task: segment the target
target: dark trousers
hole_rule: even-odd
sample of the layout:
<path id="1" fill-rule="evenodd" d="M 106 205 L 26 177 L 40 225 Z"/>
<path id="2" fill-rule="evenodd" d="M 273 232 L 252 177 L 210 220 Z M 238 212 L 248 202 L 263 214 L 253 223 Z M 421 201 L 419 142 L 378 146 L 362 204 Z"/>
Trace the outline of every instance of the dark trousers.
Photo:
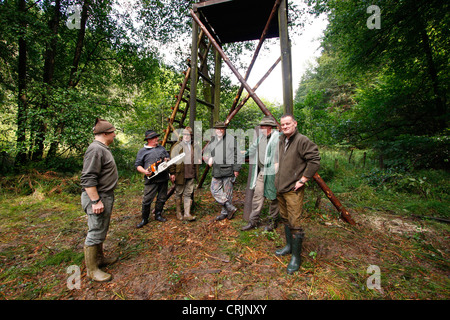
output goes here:
<path id="1" fill-rule="evenodd" d="M 144 188 L 144 192 L 142 204 L 142 219 L 148 219 L 150 212 L 150 208 L 153 201 L 156 195 L 155 212 L 161 212 L 164 206 L 167 199 L 168 181 L 164 181 L 158 183 L 146 184 Z"/>

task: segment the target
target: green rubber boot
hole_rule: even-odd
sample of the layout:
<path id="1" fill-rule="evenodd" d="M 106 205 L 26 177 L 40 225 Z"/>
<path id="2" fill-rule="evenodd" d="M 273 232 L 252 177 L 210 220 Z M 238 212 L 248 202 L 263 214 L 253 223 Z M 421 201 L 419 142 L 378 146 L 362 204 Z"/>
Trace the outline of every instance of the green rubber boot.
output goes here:
<path id="1" fill-rule="evenodd" d="M 290 229 L 288 225 L 285 225 L 285 232 L 286 242 L 286 246 L 280 249 L 275 251 L 275 254 L 278 256 L 282 256 L 288 254 L 292 253 L 291 252 L 292 234 Z"/>
<path id="2" fill-rule="evenodd" d="M 288 274 L 292 274 L 297 271 L 299 270 L 301 263 L 301 258 L 302 244 L 304 236 L 304 232 L 294 232 L 296 233 L 292 233 L 292 256 L 290 262 L 287 267 L 287 272 Z"/>

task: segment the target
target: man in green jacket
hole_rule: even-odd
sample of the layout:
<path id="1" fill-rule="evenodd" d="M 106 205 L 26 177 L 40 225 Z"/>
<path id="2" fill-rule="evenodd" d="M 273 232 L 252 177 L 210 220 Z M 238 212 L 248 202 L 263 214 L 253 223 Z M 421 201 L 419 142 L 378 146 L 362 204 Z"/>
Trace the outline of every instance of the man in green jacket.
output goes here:
<path id="1" fill-rule="evenodd" d="M 232 135 L 226 133 L 226 126 L 223 122 L 219 122 L 214 125 L 215 135 L 210 142 L 205 148 L 203 155 L 204 160 L 212 169 L 211 193 L 215 199 L 222 207 L 221 214 L 215 220 L 222 220 L 226 218 L 232 219 L 237 209 L 232 203 L 233 185 L 239 173 L 242 164 L 236 138 Z"/>
<path id="2" fill-rule="evenodd" d="M 114 141 L 115 133 L 116 128 L 112 124 L 105 120 L 97 118 L 93 129 L 94 139 L 85 152 L 80 182 L 82 188 L 81 201 L 82 207 L 88 218 L 88 231 L 85 242 L 84 249 L 87 272 L 87 276 L 95 281 L 102 282 L 111 280 L 112 276 L 102 271 L 99 267 L 115 262 L 117 258 L 105 258 L 103 254 L 103 242 L 105 241 L 109 227 L 114 200 L 114 189 L 116 188 L 118 180 L 118 173 L 114 158 L 108 146 Z"/>
<path id="3" fill-rule="evenodd" d="M 277 190 L 277 197 L 279 204 L 281 220 L 285 225 L 286 247 L 276 251 L 276 255 L 284 255 L 292 253 L 292 257 L 286 271 L 291 274 L 299 269 L 301 263 L 300 258 L 302 247 L 302 242 L 304 237 L 302 208 L 303 210 L 303 199 L 306 182 L 312 178 L 319 168 L 320 164 L 320 157 L 317 145 L 297 131 L 297 123 L 292 115 L 283 115 L 280 121 L 282 133 L 279 143 L 279 164 L 275 179 L 275 186 Z"/>
<path id="4" fill-rule="evenodd" d="M 260 213 L 264 204 L 265 197 L 270 200 L 269 215 L 269 223 L 264 230 L 271 231 L 275 228 L 279 213 L 278 203 L 274 180 L 276 171 L 275 164 L 278 163 L 278 145 L 280 133 L 276 130 L 277 124 L 271 116 L 265 116 L 259 124 L 261 133 L 250 147 L 246 153 L 246 157 L 249 157 L 250 163 L 252 167 L 250 179 L 249 189 L 254 190 L 248 224 L 241 228 L 243 232 L 257 227 L 260 217 Z"/>

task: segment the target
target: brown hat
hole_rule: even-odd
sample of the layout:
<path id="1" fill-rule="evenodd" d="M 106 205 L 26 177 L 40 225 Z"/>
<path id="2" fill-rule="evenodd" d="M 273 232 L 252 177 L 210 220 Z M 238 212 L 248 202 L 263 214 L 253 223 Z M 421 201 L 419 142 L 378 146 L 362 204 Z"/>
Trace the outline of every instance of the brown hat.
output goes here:
<path id="1" fill-rule="evenodd" d="M 144 140 L 146 140 L 154 138 L 158 136 L 159 136 L 161 135 L 152 130 L 148 130 L 145 132 L 145 136 Z"/>
<path id="2" fill-rule="evenodd" d="M 264 116 L 264 118 L 260 121 L 259 125 L 262 126 L 269 126 L 276 127 L 278 126 L 273 117 L 269 116 Z"/>
<path id="3" fill-rule="evenodd" d="M 218 129 L 226 129 L 227 127 L 225 123 L 223 122 L 216 122 L 213 127 L 213 128 Z"/>
<path id="4" fill-rule="evenodd" d="M 97 118 L 95 124 L 93 128 L 93 132 L 94 134 L 107 133 L 114 132 L 116 129 L 111 123 L 103 119 Z"/>

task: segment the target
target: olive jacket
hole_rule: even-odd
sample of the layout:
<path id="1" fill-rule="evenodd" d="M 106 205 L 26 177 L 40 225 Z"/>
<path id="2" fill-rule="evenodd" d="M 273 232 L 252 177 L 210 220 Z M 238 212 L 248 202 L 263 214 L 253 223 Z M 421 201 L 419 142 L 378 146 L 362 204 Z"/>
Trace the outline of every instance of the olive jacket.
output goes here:
<path id="1" fill-rule="evenodd" d="M 318 146 L 308 138 L 296 131 L 288 140 L 289 141 L 286 150 L 286 136 L 281 134 L 278 145 L 279 157 L 279 164 L 275 179 L 275 186 L 277 190 L 277 193 L 284 193 L 293 190 L 296 183 L 298 181 L 304 176 L 310 180 L 318 170 L 320 166 L 320 156 Z"/>

